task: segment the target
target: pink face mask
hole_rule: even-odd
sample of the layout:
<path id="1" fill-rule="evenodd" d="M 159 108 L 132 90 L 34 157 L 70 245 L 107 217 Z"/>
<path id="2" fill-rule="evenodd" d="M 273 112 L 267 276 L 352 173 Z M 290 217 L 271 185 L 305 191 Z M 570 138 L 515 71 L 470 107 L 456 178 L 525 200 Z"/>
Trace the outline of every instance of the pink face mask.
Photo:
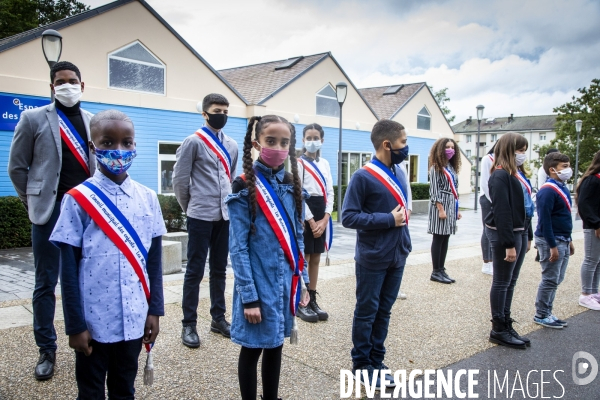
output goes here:
<path id="1" fill-rule="evenodd" d="M 446 148 L 448 149 L 445 149 L 445 153 L 448 160 L 450 160 L 455 154 L 455 150 L 450 148 Z"/>
<path id="2" fill-rule="evenodd" d="M 272 168 L 276 168 L 282 165 L 289 154 L 289 150 L 280 150 L 272 149 L 261 146 L 260 157 L 266 164 Z"/>

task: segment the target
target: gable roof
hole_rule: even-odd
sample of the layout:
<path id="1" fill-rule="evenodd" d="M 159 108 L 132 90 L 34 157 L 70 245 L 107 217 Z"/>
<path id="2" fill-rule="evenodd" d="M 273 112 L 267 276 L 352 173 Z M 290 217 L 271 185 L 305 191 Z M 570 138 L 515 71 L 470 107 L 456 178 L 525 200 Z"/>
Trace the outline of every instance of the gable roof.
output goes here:
<path id="1" fill-rule="evenodd" d="M 359 89 L 359 91 L 366 100 L 373 108 L 380 118 L 392 119 L 423 87 L 427 86 L 425 82 L 416 83 L 368 88 Z M 396 92 L 392 94 L 384 94 L 385 91 L 394 86 L 400 86 L 400 89 Z"/>
<path id="2" fill-rule="evenodd" d="M 261 105 L 291 84 L 320 63 L 328 58 L 330 58 L 342 73 L 350 85 L 354 88 L 365 104 L 377 119 L 379 119 L 375 111 L 352 82 L 348 76 L 338 63 L 330 52 L 326 52 L 307 56 L 302 56 L 292 57 L 286 60 L 281 60 L 220 70 L 221 75 L 240 91 L 249 102 L 248 104 Z M 286 63 L 292 64 L 290 67 L 282 67 Z M 291 63 L 295 59 L 299 59 L 298 61 Z"/>
<path id="3" fill-rule="evenodd" d="M 507 117 L 494 118 L 492 122 L 487 122 L 487 119 L 482 120 L 480 133 L 493 132 L 526 131 L 553 131 L 556 121 L 556 115 L 537 115 L 539 116 Z M 458 134 L 467 133 L 477 133 L 478 124 L 476 119 L 467 119 L 452 126 L 453 131 Z"/>
<path id="4" fill-rule="evenodd" d="M 246 104 L 249 102 L 226 80 L 188 43 L 145 1 L 143 0 L 118 0 L 113 2 L 81 13 L 74 16 L 65 18 L 61 20 L 27 31 L 0 40 L 0 53 L 31 41 L 41 38 L 43 32 L 48 29 L 53 29 L 59 31 L 62 29 L 90 19 L 96 16 L 118 8 L 124 5 L 134 2 L 138 2 L 144 7 L 191 52 L 212 72 Z"/>

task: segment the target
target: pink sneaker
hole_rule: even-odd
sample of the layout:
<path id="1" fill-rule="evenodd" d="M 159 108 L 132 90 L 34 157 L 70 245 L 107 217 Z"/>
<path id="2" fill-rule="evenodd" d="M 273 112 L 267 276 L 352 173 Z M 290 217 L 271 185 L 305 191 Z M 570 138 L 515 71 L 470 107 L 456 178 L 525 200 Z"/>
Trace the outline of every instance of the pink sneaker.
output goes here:
<path id="1" fill-rule="evenodd" d="M 600 293 L 598 293 L 590 295 L 590 297 L 591 297 L 595 300 L 600 303 Z"/>
<path id="2" fill-rule="evenodd" d="M 580 295 L 579 300 L 579 305 L 580 305 L 589 309 L 592 310 L 600 311 L 600 303 L 597 301 L 590 295 L 591 296 Z"/>

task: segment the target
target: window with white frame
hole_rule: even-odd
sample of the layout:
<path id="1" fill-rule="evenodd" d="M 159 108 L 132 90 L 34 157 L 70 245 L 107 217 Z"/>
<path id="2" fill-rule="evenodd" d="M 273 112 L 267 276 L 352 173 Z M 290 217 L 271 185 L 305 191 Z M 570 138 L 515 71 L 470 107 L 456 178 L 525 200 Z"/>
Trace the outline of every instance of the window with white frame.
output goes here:
<path id="1" fill-rule="evenodd" d="M 472 153 L 472 151 L 470 150 L 466 150 L 467 157 L 470 158 Z"/>
<path id="2" fill-rule="evenodd" d="M 466 140 L 466 143 L 471 143 L 472 141 L 472 135 L 467 135 L 465 136 Z"/>
<path id="3" fill-rule="evenodd" d="M 328 84 L 316 93 L 316 114 L 322 116 L 335 117 L 339 118 L 340 109 L 339 104 L 337 100 L 335 89 L 329 84 Z"/>
<path id="4" fill-rule="evenodd" d="M 372 157 L 372 152 L 342 152 L 342 181 L 343 185 L 347 185 L 352 174 L 362 167 L 370 161 Z"/>
<path id="5" fill-rule="evenodd" d="M 495 142 L 497 139 L 497 134 L 491 134 L 491 142 Z"/>
<path id="6" fill-rule="evenodd" d="M 165 82 L 166 74 L 166 70 L 165 65 L 144 46 L 138 40 L 128 45 L 113 52 L 108 55 L 108 79 L 110 88 L 165 95 L 166 90 Z"/>
<path id="7" fill-rule="evenodd" d="M 172 182 L 173 170 L 176 160 L 176 150 L 180 147 L 181 143 L 179 142 L 158 142 L 159 149 L 158 154 L 159 194 L 174 194 Z"/>
<path id="8" fill-rule="evenodd" d="M 540 134 L 539 139 L 541 141 L 545 141 L 546 139 L 546 134 L 544 133 L 545 134 Z"/>
<path id="9" fill-rule="evenodd" d="M 419 112 L 417 116 L 417 129 L 426 130 L 431 130 L 431 117 L 429 112 L 425 106 L 419 111 Z"/>

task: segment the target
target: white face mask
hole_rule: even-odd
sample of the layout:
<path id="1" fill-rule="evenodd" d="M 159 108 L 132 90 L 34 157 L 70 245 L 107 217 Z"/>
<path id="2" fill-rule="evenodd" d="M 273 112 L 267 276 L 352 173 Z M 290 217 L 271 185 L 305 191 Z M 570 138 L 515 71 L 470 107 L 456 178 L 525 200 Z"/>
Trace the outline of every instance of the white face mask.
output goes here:
<path id="1" fill-rule="evenodd" d="M 79 101 L 82 96 L 81 85 L 77 84 L 74 85 L 66 83 L 61 85 L 54 87 L 55 93 L 55 98 L 62 104 L 67 107 L 73 107 Z"/>
<path id="2" fill-rule="evenodd" d="M 307 141 L 305 142 L 305 146 L 306 150 L 310 153 L 315 153 L 321 148 L 322 144 L 320 140 L 315 140 L 317 141 Z"/>
<path id="3" fill-rule="evenodd" d="M 516 153 L 515 158 L 516 156 L 516 162 L 517 166 L 519 166 L 523 165 L 527 158 L 526 154 L 524 154 Z"/>
<path id="4" fill-rule="evenodd" d="M 573 173 L 573 170 L 569 167 L 559 171 L 555 170 L 556 174 L 557 174 L 559 179 L 563 182 L 567 181 L 568 180 L 572 177 Z"/>

